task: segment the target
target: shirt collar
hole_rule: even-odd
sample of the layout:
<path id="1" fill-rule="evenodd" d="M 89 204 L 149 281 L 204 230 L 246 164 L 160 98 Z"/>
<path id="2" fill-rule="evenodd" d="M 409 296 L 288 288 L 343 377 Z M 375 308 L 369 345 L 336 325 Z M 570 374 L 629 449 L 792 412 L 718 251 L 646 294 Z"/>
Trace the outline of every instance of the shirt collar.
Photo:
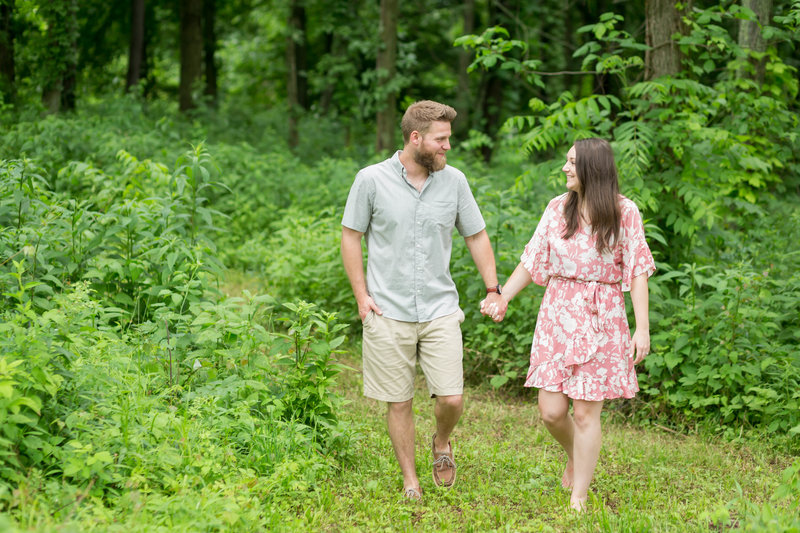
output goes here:
<path id="1" fill-rule="evenodd" d="M 401 177 L 405 177 L 407 172 L 405 168 L 400 161 L 399 156 L 402 150 L 397 150 L 390 160 L 390 165 Z"/>
<path id="2" fill-rule="evenodd" d="M 407 176 L 407 170 L 399 160 L 399 156 L 402 151 L 398 149 L 390 159 L 390 165 L 401 177 L 406 178 Z M 442 171 L 436 171 L 438 172 L 433 172 L 428 175 L 429 178 L 434 177 L 437 173 Z"/>

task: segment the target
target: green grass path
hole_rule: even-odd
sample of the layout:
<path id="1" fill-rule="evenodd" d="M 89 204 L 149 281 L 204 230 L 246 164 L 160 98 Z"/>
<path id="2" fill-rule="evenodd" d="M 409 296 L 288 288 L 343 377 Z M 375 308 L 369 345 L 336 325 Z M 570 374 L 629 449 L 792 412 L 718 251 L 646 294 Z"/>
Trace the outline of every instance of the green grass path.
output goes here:
<path id="1" fill-rule="evenodd" d="M 569 494 L 559 487 L 565 457 L 538 417 L 534 394 L 523 398 L 507 398 L 487 389 L 466 388 L 466 408 L 452 439 L 459 471 L 457 485 L 451 490 L 437 489 L 431 480 L 429 438 L 433 431 L 432 401 L 427 396 L 423 378 L 418 375 L 415 399 L 417 466 L 424 494 L 422 504 L 406 504 L 401 499 L 402 481 L 384 424 L 385 404 L 362 398 L 360 371 L 344 372 L 339 385 L 349 402 L 342 416 L 357 426 L 360 439 L 354 453 L 354 461 L 320 487 L 316 501 L 305 501 L 287 514 L 295 516 L 284 525 L 291 530 L 348 531 L 721 531 L 737 527 L 736 515 L 722 527 L 711 524 L 711 516 L 739 496 L 737 482 L 747 500 L 765 502 L 780 481 L 780 473 L 792 460 L 756 443 L 745 446 L 694 435 L 678 435 L 659 428 L 642 429 L 604 418 L 603 447 L 590 494 L 591 511 L 582 517 L 568 509 Z M 350 363 L 355 369 L 361 366 L 356 357 Z"/>

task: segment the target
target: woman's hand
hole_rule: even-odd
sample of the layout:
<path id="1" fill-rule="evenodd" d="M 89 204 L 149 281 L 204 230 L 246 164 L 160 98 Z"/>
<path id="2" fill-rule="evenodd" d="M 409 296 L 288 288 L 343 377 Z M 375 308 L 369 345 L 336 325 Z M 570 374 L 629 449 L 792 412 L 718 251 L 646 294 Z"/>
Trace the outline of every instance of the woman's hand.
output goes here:
<path id="1" fill-rule="evenodd" d="M 649 331 L 637 328 L 633 335 L 629 354 L 634 360 L 635 365 L 641 362 L 650 351 L 650 338 Z"/>

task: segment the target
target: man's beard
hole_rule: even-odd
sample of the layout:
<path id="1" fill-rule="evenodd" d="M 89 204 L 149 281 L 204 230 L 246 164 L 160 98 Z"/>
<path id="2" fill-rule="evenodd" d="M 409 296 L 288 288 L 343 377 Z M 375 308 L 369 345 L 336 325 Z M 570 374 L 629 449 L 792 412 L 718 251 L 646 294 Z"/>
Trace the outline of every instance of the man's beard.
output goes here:
<path id="1" fill-rule="evenodd" d="M 437 153 L 425 151 L 422 148 L 413 152 L 413 158 L 415 162 L 424 168 L 430 173 L 432 173 L 444 169 L 446 164 L 446 156 L 437 161 L 436 157 Z"/>

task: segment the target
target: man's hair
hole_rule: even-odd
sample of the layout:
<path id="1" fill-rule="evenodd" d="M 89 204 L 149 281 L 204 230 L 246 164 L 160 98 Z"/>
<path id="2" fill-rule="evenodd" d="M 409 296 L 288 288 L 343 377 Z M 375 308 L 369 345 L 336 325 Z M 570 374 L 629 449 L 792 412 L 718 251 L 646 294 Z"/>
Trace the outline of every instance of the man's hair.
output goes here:
<path id="1" fill-rule="evenodd" d="M 438 121 L 442 121 L 451 123 L 457 116 L 455 109 L 447 105 L 428 100 L 418 101 L 409 106 L 405 112 L 401 122 L 401 127 L 405 144 L 410 140 L 410 135 L 414 130 L 424 135 L 430 128 L 432 122 Z"/>

